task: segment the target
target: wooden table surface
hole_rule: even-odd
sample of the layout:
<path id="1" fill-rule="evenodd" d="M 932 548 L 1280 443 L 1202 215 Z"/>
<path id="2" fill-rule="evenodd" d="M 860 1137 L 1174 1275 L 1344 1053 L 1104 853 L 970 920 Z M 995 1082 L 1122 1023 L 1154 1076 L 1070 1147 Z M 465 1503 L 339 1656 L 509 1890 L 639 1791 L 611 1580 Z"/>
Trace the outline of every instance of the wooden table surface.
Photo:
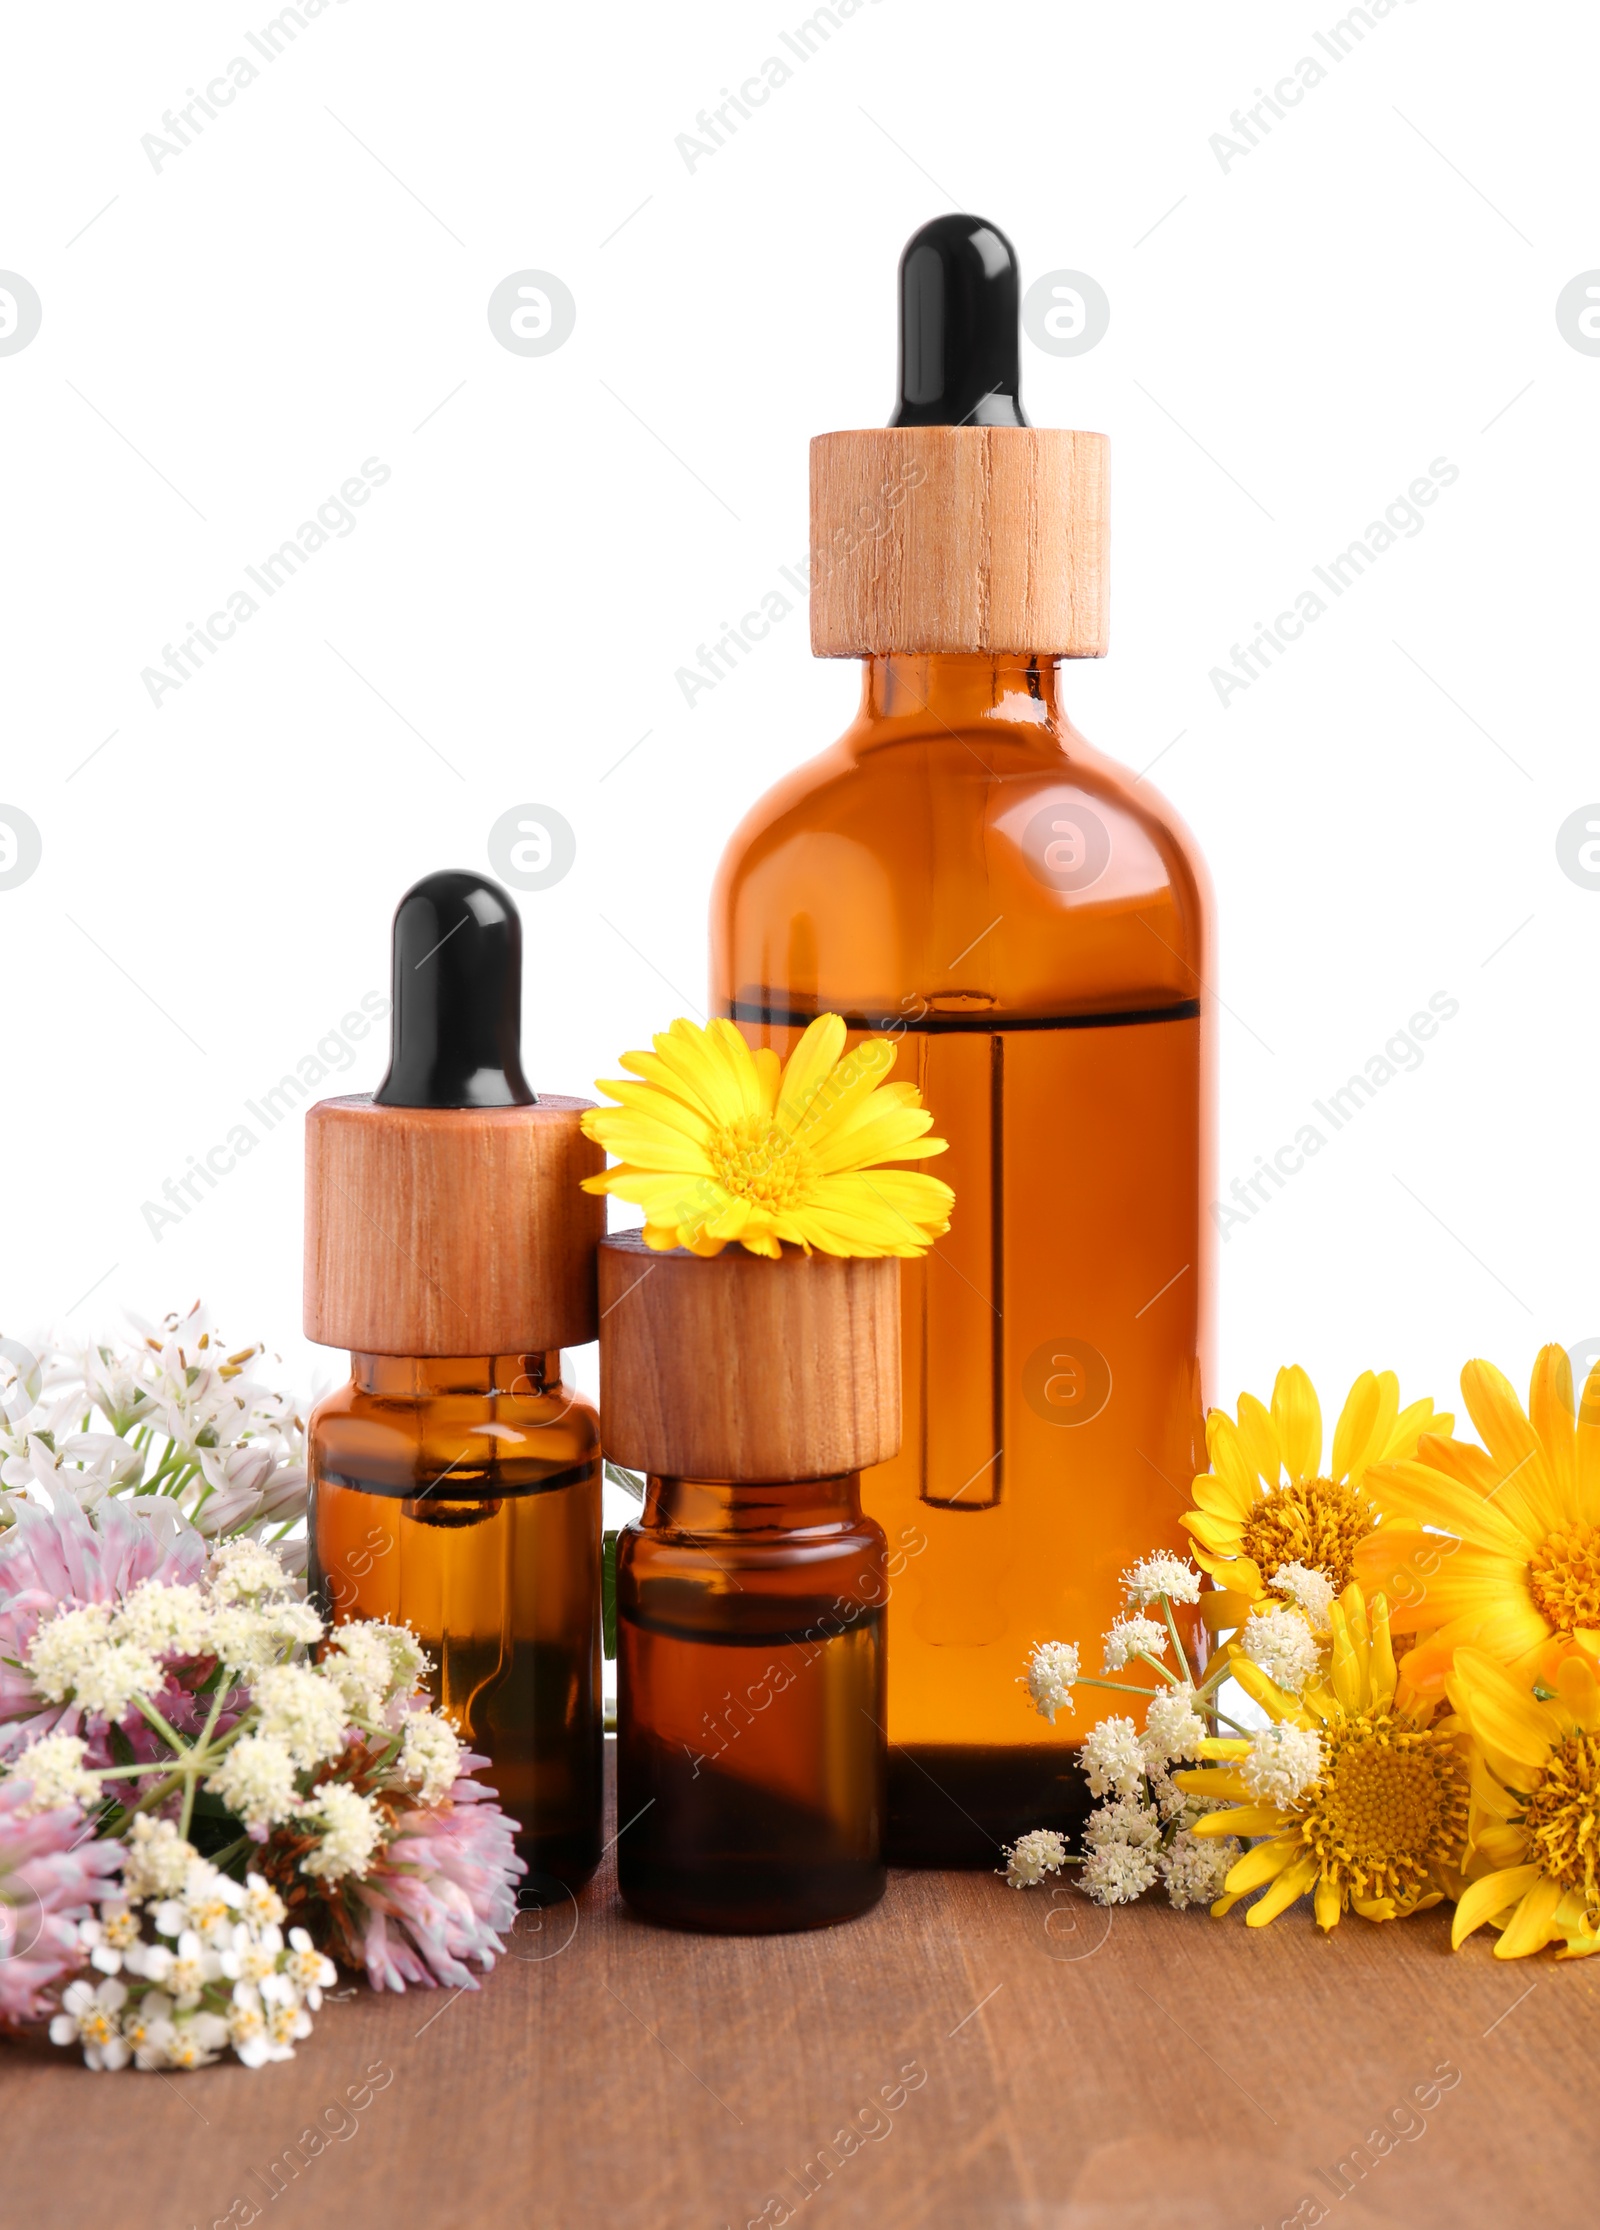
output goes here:
<path id="1" fill-rule="evenodd" d="M 96 2075 L 49 2045 L 0 2046 L 0 2222 L 36 2230 L 172 2230 L 256 2221 L 357 2230 L 574 2230 L 742 2230 L 751 2223 L 1099 2230 L 1151 2224 L 1229 2230 L 1326 2220 L 1418 2230 L 1438 2225 L 1592 2225 L 1600 2157 L 1600 1963 L 1496 1962 L 1487 1935 L 1454 1956 L 1439 1913 L 1383 1928 L 1348 1921 L 1324 1941 L 1302 1907 L 1260 1932 L 1156 1903 L 1108 1913 L 1067 1889 L 1014 1893 L 991 1875 L 898 1872 L 875 1913 L 842 1929 L 762 1939 L 694 1938 L 637 1923 L 617 1901 L 610 1859 L 576 1905 L 520 1919 L 511 1954 L 476 1993 L 355 1994 L 327 2007 L 294 2062 L 251 2073 L 231 2061 L 188 2076 Z"/>

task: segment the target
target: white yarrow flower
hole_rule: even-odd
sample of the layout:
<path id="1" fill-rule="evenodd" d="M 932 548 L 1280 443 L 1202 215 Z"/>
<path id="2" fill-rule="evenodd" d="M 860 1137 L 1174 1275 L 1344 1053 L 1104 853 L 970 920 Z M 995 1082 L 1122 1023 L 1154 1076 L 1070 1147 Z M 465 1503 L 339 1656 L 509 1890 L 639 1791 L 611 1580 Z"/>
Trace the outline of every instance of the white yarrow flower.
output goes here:
<path id="1" fill-rule="evenodd" d="M 1054 1725 L 1057 1711 L 1073 1709 L 1072 1690 L 1080 1672 L 1079 1651 L 1075 1643 L 1049 1642 L 1034 1646 L 1024 1680 L 1031 1700 L 1042 1717 Z"/>
<path id="2" fill-rule="evenodd" d="M 1137 1605 L 1147 1604 L 1164 1595 L 1170 1602 L 1191 1604 L 1199 1602 L 1200 1577 L 1186 1559 L 1167 1551 L 1159 1551 L 1140 1561 L 1122 1575 L 1122 1584 L 1129 1601 Z"/>
<path id="3" fill-rule="evenodd" d="M 1067 1854 L 1063 1837 L 1057 1831 L 1038 1829 L 1024 1834 L 1002 1854 L 1007 1858 L 1006 1881 L 1014 1888 L 1038 1886 L 1047 1874 L 1058 1872 L 1066 1862 Z"/>
<path id="4" fill-rule="evenodd" d="M 1317 1780 L 1322 1768 L 1322 1738 L 1314 1731 L 1284 1723 L 1257 1730 L 1252 1737 L 1251 1753 L 1239 1764 L 1239 1772 L 1255 1801 L 1287 1809 Z"/>
<path id="5" fill-rule="evenodd" d="M 433 1711 L 420 1711 L 408 1715 L 404 1722 L 399 1771 L 417 1786 L 423 1804 L 438 1804 L 448 1795 L 460 1771 L 462 1746 L 451 1723 Z"/>
<path id="6" fill-rule="evenodd" d="M 1170 1642 L 1166 1624 L 1141 1616 L 1133 1616 L 1117 1620 L 1104 1636 L 1104 1670 L 1121 1671 L 1141 1651 L 1154 1656 L 1164 1655 Z"/>
<path id="7" fill-rule="evenodd" d="M 308 1768 L 336 1755 L 343 1746 L 349 1710 L 338 1686 L 309 1665 L 285 1664 L 264 1669 L 252 1682 L 251 1701 L 259 1713 L 259 1735 L 283 1743 L 299 1767 Z"/>
<path id="8" fill-rule="evenodd" d="M 1240 1651 L 1262 1668 L 1279 1687 L 1297 1696 L 1318 1668 L 1319 1654 L 1316 1642 L 1303 1616 L 1293 1610 L 1274 1608 L 1251 1611 L 1239 1636 Z"/>
<path id="9" fill-rule="evenodd" d="M 1305 1614 L 1314 1628 L 1326 1630 L 1329 1623 L 1328 1612 L 1337 1595 L 1330 1579 L 1322 1568 L 1291 1561 L 1278 1566 L 1270 1582 L 1273 1591 L 1285 1596 Z"/>
<path id="10" fill-rule="evenodd" d="M 1097 1797 L 1130 1796 L 1141 1787 L 1147 1763 L 1132 1719 L 1113 1715 L 1092 1728 L 1082 1745 L 1081 1760 L 1091 1793 Z"/>
<path id="11" fill-rule="evenodd" d="M 99 1801 L 100 1785 L 96 1775 L 82 1766 L 88 1744 L 77 1736 L 58 1734 L 41 1738 L 23 1751 L 13 1764 L 8 1778 L 32 1784 L 30 1794 L 16 1816 L 27 1817 L 69 1804 L 92 1806 Z"/>
<path id="12" fill-rule="evenodd" d="M 184 1887 L 189 1868 L 197 1856 L 193 1846 L 179 1836 L 172 1820 L 154 1820 L 143 1814 L 136 1816 L 124 1840 L 126 1855 L 122 1874 L 127 1895 L 134 1900 L 171 1896 Z"/>
<path id="13" fill-rule="evenodd" d="M 94 1987 L 82 1979 L 69 1984 L 62 1997 L 62 2011 L 53 2017 L 49 2025 L 50 2040 L 58 2045 L 82 2042 L 86 2066 L 96 2071 L 115 2071 L 127 2065 L 132 2053 L 121 2032 L 120 2013 L 128 1998 L 127 1986 L 118 1979 L 109 1976 Z"/>
<path id="14" fill-rule="evenodd" d="M 292 1816 L 299 1807 L 294 1756 L 284 1742 L 252 1733 L 241 1737 L 225 1754 L 221 1764 L 204 1785 L 251 1829 L 265 1829 Z"/>
<path id="15" fill-rule="evenodd" d="M 307 1824 L 321 1823 L 322 1834 L 319 1846 L 302 1861 L 302 1872 L 323 1878 L 336 1879 L 350 1873 L 364 1873 L 383 1835 L 382 1819 L 372 1800 L 343 1783 L 333 1782 L 319 1787 L 307 1808 Z"/>

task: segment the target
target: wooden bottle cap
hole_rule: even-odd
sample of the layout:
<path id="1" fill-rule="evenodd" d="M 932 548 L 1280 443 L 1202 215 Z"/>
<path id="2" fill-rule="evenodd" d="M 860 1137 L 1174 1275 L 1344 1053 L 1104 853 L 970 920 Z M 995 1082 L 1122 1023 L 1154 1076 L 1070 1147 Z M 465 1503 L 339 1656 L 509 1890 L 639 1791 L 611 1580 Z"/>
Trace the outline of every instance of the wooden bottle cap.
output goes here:
<path id="1" fill-rule="evenodd" d="M 600 1246 L 601 1431 L 607 1455 L 620 1464 L 647 1474 L 706 1480 L 787 1480 L 838 1476 L 889 1459 L 900 1446 L 900 1267 L 897 1258 L 843 1259 L 786 1248 L 780 1260 L 757 1257 L 734 1244 L 712 1259 L 682 1249 L 655 1253 L 633 1232 L 610 1235 Z"/>
<path id="2" fill-rule="evenodd" d="M 597 1337 L 596 1250 L 605 1229 L 605 1199 L 580 1190 L 580 1180 L 604 1170 L 605 1151 L 580 1133 L 580 1115 L 592 1102 L 546 1095 L 533 1104 L 480 1108 L 379 1106 L 366 1095 L 321 1102 L 307 1112 L 304 1329 L 311 1341 L 356 1352 L 426 1357 L 537 1352 L 587 1343 Z"/>
<path id="3" fill-rule="evenodd" d="M 815 656 L 848 657 L 909 653 L 1030 653 L 1058 657 L 1103 657 L 1108 647 L 1109 443 L 1101 433 L 1012 426 L 905 425 L 825 434 L 811 442 L 811 640 Z"/>

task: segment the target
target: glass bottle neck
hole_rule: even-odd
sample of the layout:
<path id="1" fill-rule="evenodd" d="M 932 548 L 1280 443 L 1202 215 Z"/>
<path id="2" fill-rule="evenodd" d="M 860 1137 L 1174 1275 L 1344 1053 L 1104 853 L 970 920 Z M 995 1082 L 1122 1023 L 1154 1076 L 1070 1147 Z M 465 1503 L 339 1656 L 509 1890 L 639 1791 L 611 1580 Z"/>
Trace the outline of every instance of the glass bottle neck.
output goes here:
<path id="1" fill-rule="evenodd" d="M 1051 733 L 1066 723 L 1058 692 L 1058 662 L 1052 657 L 1021 654 L 890 654 L 868 658 L 863 665 L 862 719 L 907 735 L 931 727 L 967 727 L 990 720 L 1010 728 L 1032 726 Z"/>
<path id="2" fill-rule="evenodd" d="M 361 1392 L 398 1400 L 424 1400 L 447 1395 L 502 1395 L 526 1398 L 541 1395 L 558 1386 L 561 1376 L 561 1353 L 552 1351 L 469 1358 L 415 1358 L 356 1353 L 351 1355 L 351 1379 Z"/>
<path id="3" fill-rule="evenodd" d="M 858 1473 L 833 1478 L 775 1482 L 704 1481 L 649 1475 L 640 1524 L 647 1529 L 703 1535 L 760 1532 L 833 1532 L 861 1523 Z"/>

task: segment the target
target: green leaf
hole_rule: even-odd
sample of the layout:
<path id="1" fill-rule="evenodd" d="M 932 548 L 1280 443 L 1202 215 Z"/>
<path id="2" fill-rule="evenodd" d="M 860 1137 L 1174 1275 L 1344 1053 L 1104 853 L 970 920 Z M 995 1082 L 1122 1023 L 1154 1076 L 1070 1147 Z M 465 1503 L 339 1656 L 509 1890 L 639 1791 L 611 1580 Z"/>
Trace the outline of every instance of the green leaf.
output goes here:
<path id="1" fill-rule="evenodd" d="M 616 1658 L 616 1587 L 618 1534 L 617 1530 L 606 1530 L 602 1537 L 602 1620 L 603 1654 L 608 1662 Z"/>

